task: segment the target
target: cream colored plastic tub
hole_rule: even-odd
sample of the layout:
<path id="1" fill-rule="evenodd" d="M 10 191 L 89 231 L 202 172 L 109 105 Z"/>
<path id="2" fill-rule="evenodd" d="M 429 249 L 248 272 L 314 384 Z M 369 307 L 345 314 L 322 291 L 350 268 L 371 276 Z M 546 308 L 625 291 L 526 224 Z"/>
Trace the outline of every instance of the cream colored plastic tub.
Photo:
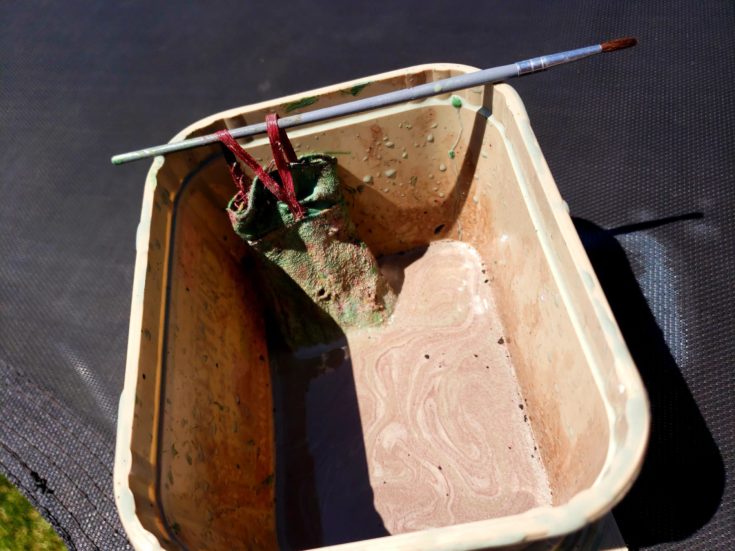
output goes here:
<path id="1" fill-rule="evenodd" d="M 512 364 L 551 492 L 551 503 L 519 513 L 344 544 L 343 549 L 466 549 L 499 548 L 554 538 L 579 530 L 605 515 L 625 494 L 640 468 L 649 429 L 648 404 L 642 384 L 531 129 L 522 101 L 511 87 L 504 84 L 462 91 L 460 108 L 446 95 L 289 132 L 298 151 L 332 152 L 339 159 L 339 173 L 360 235 L 376 256 L 408 250 L 443 238 L 469 243 L 494 270 L 491 285 Z M 233 189 L 217 146 L 156 158 L 147 177 L 139 229 L 126 375 L 120 403 L 114 479 L 117 506 L 128 537 L 136 549 L 277 549 L 280 515 L 274 503 L 274 406 L 259 291 L 243 260 L 249 249 L 233 235 L 224 208 Z M 438 64 L 409 68 L 217 114 L 193 124 L 175 136 L 176 140 L 263 120 L 266 113 L 292 114 L 474 70 L 466 66 Z M 245 145 L 256 158 L 269 159 L 268 144 L 261 138 Z M 394 147 L 383 147 L 389 134 Z"/>

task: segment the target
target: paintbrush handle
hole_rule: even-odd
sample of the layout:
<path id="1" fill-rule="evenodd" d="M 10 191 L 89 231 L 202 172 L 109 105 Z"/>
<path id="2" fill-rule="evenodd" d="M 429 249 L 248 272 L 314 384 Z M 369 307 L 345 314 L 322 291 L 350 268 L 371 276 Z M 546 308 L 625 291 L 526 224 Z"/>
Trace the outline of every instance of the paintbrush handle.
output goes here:
<path id="1" fill-rule="evenodd" d="M 510 78 L 544 70 L 553 66 L 578 60 L 594 54 L 630 46 L 635 44 L 635 39 L 620 39 L 582 48 L 533 58 L 515 63 L 460 75 L 384 94 L 311 111 L 278 119 L 278 126 L 283 129 L 304 125 L 381 108 L 473 87 L 495 83 Z M 112 164 L 120 164 L 145 158 L 193 148 L 217 142 L 219 138 L 215 133 L 205 136 L 174 142 L 119 155 L 112 157 Z M 241 138 L 266 133 L 266 123 L 259 123 L 230 130 L 230 134 L 236 138 Z"/>
<path id="2" fill-rule="evenodd" d="M 435 95 L 500 81 L 518 75 L 518 64 L 513 64 L 465 74 L 413 87 L 311 111 L 306 113 L 279 118 L 278 123 L 280 128 L 285 129 L 363 112 L 406 102 L 427 98 Z M 112 164 L 121 164 L 149 157 L 202 146 L 220 141 L 216 134 L 207 135 L 178 142 L 170 143 L 133 152 L 114 156 L 112 160 Z M 230 130 L 230 134 L 236 139 L 266 133 L 266 123 L 257 123 L 251 125 Z"/>

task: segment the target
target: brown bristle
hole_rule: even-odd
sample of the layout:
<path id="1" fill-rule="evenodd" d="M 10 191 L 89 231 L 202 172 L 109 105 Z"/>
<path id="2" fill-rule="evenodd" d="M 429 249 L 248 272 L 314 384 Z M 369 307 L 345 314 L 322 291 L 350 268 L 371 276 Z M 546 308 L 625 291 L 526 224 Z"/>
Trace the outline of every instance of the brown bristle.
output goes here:
<path id="1" fill-rule="evenodd" d="M 633 37 L 627 37 L 625 38 L 616 39 L 604 42 L 601 44 L 602 52 L 608 52 L 626 48 L 634 46 L 637 44 L 637 39 Z"/>

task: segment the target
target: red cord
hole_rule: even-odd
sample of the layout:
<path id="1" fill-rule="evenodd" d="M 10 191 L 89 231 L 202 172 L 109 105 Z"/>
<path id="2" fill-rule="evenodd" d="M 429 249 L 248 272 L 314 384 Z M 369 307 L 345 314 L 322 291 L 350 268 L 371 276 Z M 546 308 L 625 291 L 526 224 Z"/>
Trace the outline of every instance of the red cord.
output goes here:
<path id="1" fill-rule="evenodd" d="M 292 211 L 292 214 L 296 215 L 291 208 L 283 189 L 279 186 L 277 182 L 267 174 L 254 158 L 242 148 L 232 136 L 229 131 L 225 129 L 217 132 L 216 134 L 220 142 L 224 144 L 233 154 L 250 168 L 263 183 L 266 188 L 279 200 L 287 204 Z"/>
<path id="2" fill-rule="evenodd" d="M 234 203 L 237 207 L 239 209 L 248 205 L 248 193 L 252 183 L 249 177 L 245 174 L 237 161 L 233 156 L 229 158 L 227 158 L 228 168 L 233 181 L 238 190 L 235 197 Z"/>
<path id="3" fill-rule="evenodd" d="M 278 126 L 278 115 L 274 113 L 266 115 L 266 127 L 274 160 L 286 193 L 288 199 L 287 203 L 292 213 L 297 220 L 303 218 L 304 212 L 296 196 L 295 189 L 289 163 L 296 162 L 297 158 L 290 142 L 284 130 Z"/>
<path id="4" fill-rule="evenodd" d="M 219 141 L 227 147 L 233 154 L 250 168 L 263 183 L 266 188 L 280 201 L 285 203 L 296 220 L 302 219 L 305 213 L 297 198 L 289 163 L 298 161 L 289 139 L 284 130 L 279 127 L 277 121 L 279 117 L 275 114 L 268 114 L 266 118 L 266 127 L 275 164 L 281 178 L 282 186 L 278 185 L 251 155 L 241 147 L 227 129 L 216 132 Z M 238 189 L 238 193 L 241 203 L 247 206 L 247 195 L 251 182 L 247 186 L 243 183 L 247 178 L 237 163 L 228 164 L 231 175 Z"/>

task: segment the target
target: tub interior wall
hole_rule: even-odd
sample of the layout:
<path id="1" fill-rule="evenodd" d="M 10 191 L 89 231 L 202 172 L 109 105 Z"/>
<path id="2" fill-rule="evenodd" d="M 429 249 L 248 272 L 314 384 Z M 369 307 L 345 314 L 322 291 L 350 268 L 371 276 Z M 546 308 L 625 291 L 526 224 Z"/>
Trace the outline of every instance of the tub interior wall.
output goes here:
<path id="1" fill-rule="evenodd" d="M 145 310 L 139 385 L 153 385 L 161 399 L 158 404 L 136 404 L 136 416 L 139 458 L 131 478 L 143 524 L 171 547 L 222 549 L 241 546 L 246 538 L 255 547 L 276 546 L 272 390 L 260 295 L 247 268 L 248 250 L 233 233 L 224 210 L 233 186 L 215 147 L 169 158 L 160 170 L 152 220 L 161 235 L 173 235 L 171 242 L 152 242 L 149 252 L 149 284 L 167 297 L 167 310 Z M 608 444 L 607 415 L 565 306 L 529 211 L 522 187 L 529 185 L 504 137 L 503 125 L 478 113 L 472 103 L 490 102 L 492 96 L 479 89 L 462 92 L 463 106 L 456 109 L 445 97 L 414 104 L 412 109 L 387 110 L 386 116 L 363 115 L 357 125 L 333 124 L 328 131 L 317 127 L 289 132 L 298 154 L 329 151 L 338 158 L 340 179 L 359 234 L 376 256 L 409 250 L 439 239 L 454 239 L 473 245 L 485 262 L 525 407 L 548 476 L 554 504 L 562 504 L 594 482 L 604 462 Z M 270 157 L 269 147 L 260 140 L 251 143 L 250 153 L 266 162 Z M 135 489 L 135 480 L 157 480 L 156 484 Z M 245 117 L 226 120 L 228 127 L 246 123 Z M 156 356 L 164 358 L 163 366 L 146 370 L 145 365 L 156 366 Z M 149 413 L 157 422 L 147 427 Z M 199 133 L 217 130 L 217 123 Z"/>

